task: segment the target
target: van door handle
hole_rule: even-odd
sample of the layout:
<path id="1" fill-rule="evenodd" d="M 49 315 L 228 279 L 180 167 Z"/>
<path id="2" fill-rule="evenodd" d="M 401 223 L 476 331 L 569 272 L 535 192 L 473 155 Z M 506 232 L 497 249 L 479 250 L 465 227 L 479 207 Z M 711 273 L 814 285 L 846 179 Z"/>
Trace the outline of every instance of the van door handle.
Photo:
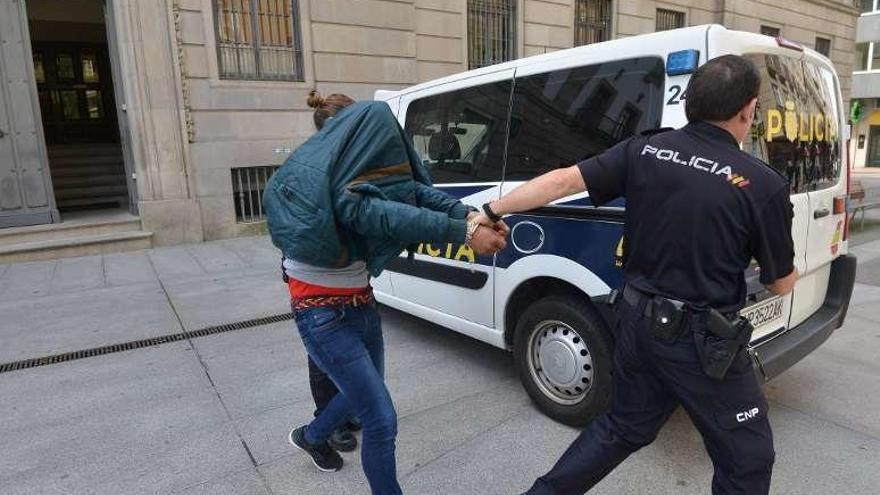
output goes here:
<path id="1" fill-rule="evenodd" d="M 831 211 L 827 208 L 820 208 L 822 209 L 815 210 L 814 213 L 814 219 L 818 219 L 829 215 Z"/>

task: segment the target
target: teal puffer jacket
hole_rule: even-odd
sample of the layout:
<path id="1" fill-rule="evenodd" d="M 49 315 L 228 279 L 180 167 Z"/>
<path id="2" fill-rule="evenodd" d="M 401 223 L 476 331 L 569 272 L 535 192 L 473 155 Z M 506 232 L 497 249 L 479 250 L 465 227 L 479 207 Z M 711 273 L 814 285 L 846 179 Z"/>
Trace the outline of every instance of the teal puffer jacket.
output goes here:
<path id="1" fill-rule="evenodd" d="M 321 267 L 341 267 L 364 260 L 371 275 L 378 276 L 387 264 L 405 249 L 421 242 L 442 243 L 463 243 L 465 239 L 467 208 L 459 201 L 432 187 L 428 172 L 388 106 L 384 102 L 364 101 L 347 107 L 328 120 L 322 129 L 294 151 L 267 183 L 263 199 L 269 231 L 273 242 L 287 258 Z"/>

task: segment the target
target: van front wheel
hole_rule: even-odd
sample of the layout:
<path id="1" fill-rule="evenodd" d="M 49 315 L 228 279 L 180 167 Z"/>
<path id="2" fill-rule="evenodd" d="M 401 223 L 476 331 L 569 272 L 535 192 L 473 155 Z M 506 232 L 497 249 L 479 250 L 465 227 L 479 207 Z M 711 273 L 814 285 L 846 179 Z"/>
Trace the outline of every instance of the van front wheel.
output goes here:
<path id="1" fill-rule="evenodd" d="M 611 367 L 610 342 L 601 319 L 594 309 L 587 303 L 573 297 L 549 296 L 537 301 L 527 308 L 517 323 L 514 340 L 514 359 L 521 381 L 530 397 L 540 410 L 553 419 L 570 426 L 584 426 L 607 407 L 611 388 L 610 371 Z"/>

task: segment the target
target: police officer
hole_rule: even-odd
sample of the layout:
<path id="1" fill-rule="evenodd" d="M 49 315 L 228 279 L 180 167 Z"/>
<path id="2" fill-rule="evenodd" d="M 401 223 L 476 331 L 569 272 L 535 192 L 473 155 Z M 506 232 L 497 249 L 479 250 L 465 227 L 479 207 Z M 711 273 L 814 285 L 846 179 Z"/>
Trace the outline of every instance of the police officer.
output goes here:
<path id="1" fill-rule="evenodd" d="M 711 60 L 692 74 L 684 106 L 689 123 L 681 129 L 636 136 L 572 167 L 555 170 L 533 180 L 485 207 L 482 222 L 489 224 L 507 214 L 529 210 L 587 189 L 594 204 L 601 205 L 621 196 L 626 198 L 624 287 L 616 299 L 615 311 L 619 319 L 615 333 L 611 403 L 609 409 L 580 434 L 550 471 L 537 480 L 527 494 L 582 494 L 596 484 L 630 454 L 651 443 L 677 406 L 682 405 L 700 432 L 715 468 L 711 491 L 716 494 L 768 494 L 775 453 L 765 400 L 745 346 L 752 327 L 736 316 L 747 296 L 744 272 L 754 258 L 760 265 L 760 280 L 771 292 L 782 295 L 790 292 L 798 276 L 793 264 L 792 211 L 787 180 L 761 161 L 741 151 L 738 144 L 748 135 L 756 109 L 760 77 L 753 64 L 741 57 L 728 55 Z"/>

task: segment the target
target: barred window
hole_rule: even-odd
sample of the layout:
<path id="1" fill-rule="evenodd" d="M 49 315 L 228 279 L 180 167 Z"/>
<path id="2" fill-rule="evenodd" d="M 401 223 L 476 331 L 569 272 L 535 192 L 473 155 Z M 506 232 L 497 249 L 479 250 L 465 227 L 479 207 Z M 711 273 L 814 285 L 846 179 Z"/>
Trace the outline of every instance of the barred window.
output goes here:
<path id="1" fill-rule="evenodd" d="M 470 69 L 491 65 L 514 59 L 516 55 L 515 40 L 516 13 L 515 0 L 468 0 L 468 63 Z"/>
<path id="2" fill-rule="evenodd" d="M 256 166 L 243 168 L 231 168 L 234 208 L 237 222 L 257 222 L 265 220 L 265 213 L 263 209 L 262 198 L 267 183 L 269 179 L 280 166 Z"/>
<path id="3" fill-rule="evenodd" d="M 831 47 L 831 40 L 826 38 L 816 37 L 815 42 L 815 50 L 819 53 L 827 57 L 831 56 L 830 55 Z"/>
<path id="4" fill-rule="evenodd" d="M 775 27 L 768 26 L 762 25 L 760 28 L 760 34 L 772 37 L 780 37 L 780 29 Z"/>
<path id="5" fill-rule="evenodd" d="M 224 79 L 304 81 L 302 45 L 298 11 L 298 0 L 213 0 L 215 17 L 219 68 L 220 77 Z"/>
<path id="6" fill-rule="evenodd" d="M 685 27 L 685 13 L 666 9 L 657 9 L 656 20 L 656 31 L 663 31 Z"/>
<path id="7" fill-rule="evenodd" d="M 611 40 L 612 0 L 577 0 L 575 7 L 575 37 L 574 44 L 577 46 Z"/>

